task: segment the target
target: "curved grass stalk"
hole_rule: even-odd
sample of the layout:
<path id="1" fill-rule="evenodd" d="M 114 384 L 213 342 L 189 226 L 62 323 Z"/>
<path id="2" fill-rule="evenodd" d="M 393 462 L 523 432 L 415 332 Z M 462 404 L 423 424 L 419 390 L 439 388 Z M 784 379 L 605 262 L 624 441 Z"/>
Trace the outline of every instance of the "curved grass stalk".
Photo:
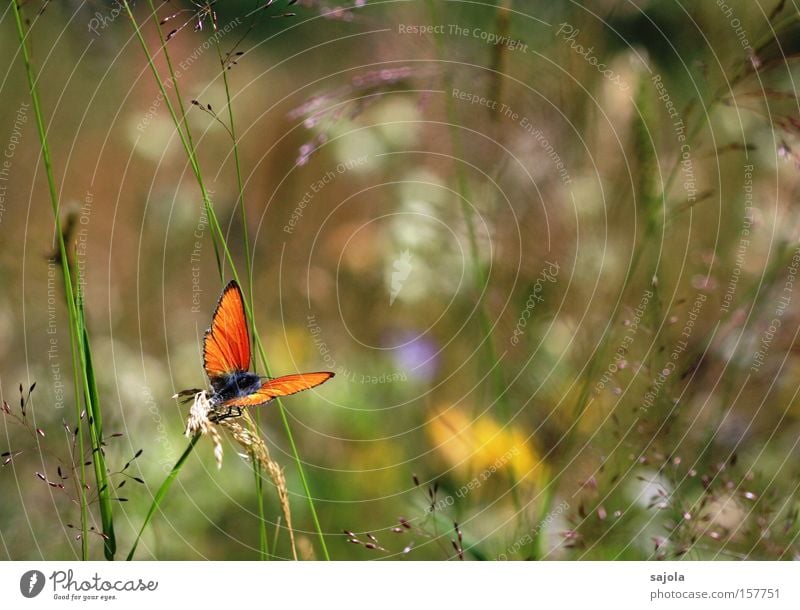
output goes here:
<path id="1" fill-rule="evenodd" d="M 253 307 L 252 269 L 249 238 L 244 207 L 244 193 L 238 149 L 227 77 L 218 38 L 213 36 L 221 67 L 228 109 L 230 126 L 228 130 L 233 141 L 238 191 L 237 202 L 242 220 L 248 282 L 245 287 L 250 301 L 251 311 Z M 175 91 L 183 128 L 189 147 L 195 151 L 195 147 L 188 122 L 188 117 L 184 103 L 179 91 L 177 78 L 171 57 L 166 48 L 167 39 L 165 38 L 152 0 L 148 0 L 151 16 L 158 33 L 170 77 L 171 88 Z M 261 559 L 268 559 L 268 550 L 261 475 L 261 466 L 259 461 L 253 460 L 254 477 L 259 523 L 259 546 Z M 212 231 L 212 240 L 220 281 L 225 279 L 216 234 Z M 252 318 L 250 321 L 254 344 L 256 331 Z M 253 433 L 260 434 L 257 423 L 253 421 Z"/>
<path id="2" fill-rule="evenodd" d="M 104 543 L 104 554 L 107 560 L 113 560 L 116 552 L 116 540 L 114 532 L 111 487 L 102 446 L 102 418 L 99 397 L 89 341 L 89 335 L 85 319 L 82 294 L 78 293 L 78 301 L 77 306 L 81 336 L 80 352 L 82 357 L 81 361 L 87 383 L 86 406 L 93 464 L 97 486 L 97 498 L 99 503 Z"/>
<path id="3" fill-rule="evenodd" d="M 250 302 L 250 310 L 254 310 L 253 274 L 249 233 L 246 213 L 244 189 L 238 143 L 226 66 L 218 39 L 215 35 L 214 40 L 224 85 L 228 115 L 228 130 L 232 141 L 237 187 L 237 205 L 241 221 L 245 254 L 247 281 L 245 289 L 247 298 Z M 262 560 L 269 559 L 269 549 L 264 508 L 263 489 L 261 474 L 261 462 L 253 460 L 259 527 L 259 555 Z M 247 419 L 252 428 L 253 433 L 260 438 L 261 434 L 257 418 Z M 251 345 L 256 343 L 256 326 L 251 318 Z M 257 371 L 254 361 L 254 373 Z"/>
<path id="4" fill-rule="evenodd" d="M 245 251 L 248 279 L 246 288 L 252 309 L 253 305 L 252 272 L 249 237 L 244 209 L 244 195 L 236 136 L 226 71 L 220 49 L 218 38 L 214 36 L 214 41 L 220 61 L 225 88 L 229 114 L 230 127 L 229 132 L 233 140 L 238 190 L 237 200 L 242 218 Z M 195 148 L 188 122 L 188 117 L 185 106 L 179 92 L 176 74 L 173 66 L 171 57 L 165 46 L 167 41 L 163 35 L 153 2 L 149 0 L 151 15 L 157 30 L 170 76 L 171 87 L 175 90 L 186 139 L 191 149 Z M 253 460 L 254 477 L 259 523 L 259 539 L 260 559 L 268 559 L 268 549 L 260 462 Z M 212 240 L 218 272 L 222 282 L 224 277 L 216 236 L 212 231 Z M 254 421 L 253 433 L 260 434 L 257 425 Z M 250 319 L 253 332 L 253 342 L 255 342 L 255 327 Z"/>
<path id="5" fill-rule="evenodd" d="M 672 166 L 659 194 L 651 199 L 645 207 L 645 227 L 643 236 L 635 248 L 631 263 L 619 292 L 623 294 L 638 270 L 638 265 L 651 241 L 651 238 L 660 227 L 667 225 L 666 212 L 661 223 L 657 217 L 658 211 L 662 208 L 651 204 L 661 201 L 666 208 L 667 197 L 679 173 L 680 167 L 680 157 Z M 572 419 L 575 423 L 580 419 L 588 406 L 590 399 L 590 388 L 609 339 L 605 339 L 605 344 L 597 349 L 590 362 L 585 384 L 580 393 Z M 552 504 L 556 496 L 557 487 L 563 471 L 558 471 L 545 484 L 547 491 L 539 513 L 538 522 L 542 521 L 550 512 Z M 702 130 L 705 123 L 698 116 L 698 120 L 687 133 L 686 145 L 691 147 Z M 544 554 L 541 527 L 534 538 L 532 555 L 536 558 Z M 712 108 L 723 100 L 725 88 L 720 88 L 704 107 L 707 115 Z M 568 454 L 577 424 L 569 430 L 564 440 L 566 454 Z M 609 323 L 609 328 L 613 327 L 620 309 L 617 309 Z M 731 87 L 738 81 L 738 77 L 731 82 Z M 654 268 L 648 276 L 652 277 L 656 270 Z M 646 129 L 646 124 L 638 127 Z"/>
<path id="6" fill-rule="evenodd" d="M 253 460 L 252 467 L 257 500 L 257 504 L 259 527 L 259 559 L 264 560 L 269 559 L 269 548 L 267 535 L 263 494 L 263 484 L 261 476 L 261 463 L 257 460 Z M 256 423 L 252 429 L 260 438 L 260 432 Z"/>
<path id="7" fill-rule="evenodd" d="M 478 291 L 484 292 L 488 287 L 489 278 L 483 265 L 480 261 L 480 250 L 478 245 L 473 212 L 469 206 L 472 196 L 468 181 L 462 164 L 456 162 L 456 182 L 464 220 L 466 225 L 475 280 Z M 485 359 L 490 370 L 494 391 L 501 414 L 506 422 L 510 416 L 510 406 L 507 395 L 507 389 L 501 367 L 496 366 L 497 356 L 492 340 L 492 328 L 491 319 L 485 305 L 485 300 L 481 298 L 478 308 L 478 316 L 485 339 Z M 455 122 L 456 116 L 450 95 L 445 97 L 445 110 L 450 126 L 450 134 L 454 151 L 457 157 L 461 158 L 463 150 L 458 130 Z M 428 0 L 428 7 L 434 23 L 441 22 L 434 1 Z M 445 54 L 441 37 L 436 37 L 437 53 L 442 60 Z M 450 75 L 446 72 L 443 77 L 448 87 L 451 80 Z"/>
<path id="8" fill-rule="evenodd" d="M 132 560 L 142 535 L 170 488 L 201 436 L 198 432 L 193 436 L 184 452 L 179 458 L 158 490 L 150 507 L 143 523 L 135 539 L 131 549 L 127 556 L 126 561 Z"/>
<path id="9" fill-rule="evenodd" d="M 229 132 L 233 140 L 238 190 L 238 202 L 243 228 L 248 278 L 246 286 L 249 296 L 249 306 L 245 300 L 246 312 L 252 329 L 253 341 L 258 347 L 259 355 L 269 376 L 270 372 L 264 349 L 258 334 L 254 316 L 253 281 L 249 239 L 244 204 L 244 191 L 234 121 L 227 76 L 217 37 L 214 37 L 224 81 L 230 123 Z M 166 48 L 166 40 L 161 29 L 152 0 L 148 0 L 154 24 L 158 32 L 170 75 L 172 86 L 176 93 L 183 120 L 186 138 L 189 145 L 186 152 L 189 156 L 195 155 L 196 175 L 202 191 L 206 192 L 203 185 L 185 109 L 177 83 L 177 79 L 170 56 Z M 319 533 L 324 555 L 329 559 L 328 553 L 296 447 L 281 402 L 277 401 L 293 451 L 310 506 L 315 525 Z M 260 554 L 265 559 L 268 555 L 266 523 L 263 507 L 263 495 L 260 471 L 261 463 L 255 459 L 253 465 L 256 477 L 256 492 L 258 497 Z M 228 248 L 227 239 L 221 228 L 209 198 L 205 197 L 207 215 L 212 218 L 216 228 L 212 233 L 216 254 L 217 250 L 217 239 L 221 242 L 233 276 L 240 283 L 236 267 Z M 254 434 L 261 436 L 255 420 L 248 419 L 248 423 L 251 427 Z M 217 257 L 221 280 L 223 276 L 219 258 Z M 291 522 L 287 514 L 287 527 L 291 527 Z M 176 128 L 180 128 L 176 120 Z M 290 539 L 294 538 L 290 531 Z"/>
<path id="10" fill-rule="evenodd" d="M 459 161 L 462 157 L 463 151 L 459 132 L 456 123 L 456 113 L 451 96 L 445 95 L 445 110 L 448 121 L 451 141 L 457 159 L 455 164 L 457 188 L 463 216 L 467 229 L 471 257 L 474 270 L 474 280 L 479 291 L 478 316 L 485 345 L 484 358 L 491 375 L 494 397 L 504 424 L 510 423 L 511 409 L 507 393 L 508 389 L 501 367 L 497 365 L 498 358 L 492 340 L 493 328 L 485 300 L 482 296 L 488 289 L 489 279 L 481 262 L 474 221 L 473 212 L 468 204 L 472 199 L 470 188 L 463 166 Z M 510 490 L 512 499 L 521 523 L 524 519 L 524 513 L 518 487 L 518 481 L 512 469 Z M 441 23 L 436 4 L 433 0 L 426 0 L 432 23 Z M 436 36 L 435 41 L 439 60 L 445 59 L 444 45 L 440 36 Z M 450 73 L 445 72 L 443 76 L 445 83 L 445 89 L 452 89 Z M 507 10 L 502 2 L 498 9 L 501 13 Z"/>
<path id="11" fill-rule="evenodd" d="M 86 484 L 85 454 L 80 389 L 82 385 L 87 386 L 86 374 L 81 368 L 81 341 L 82 335 L 73 287 L 72 275 L 60 219 L 60 203 L 51 160 L 48 140 L 37 86 L 38 78 L 33 67 L 28 46 L 28 36 L 24 26 L 20 5 L 14 0 L 10 0 L 13 10 L 20 49 L 23 57 L 29 92 L 32 101 L 53 215 L 54 215 L 55 232 L 62 272 L 69 319 L 71 358 L 72 362 L 75 407 L 76 411 L 78 444 L 81 460 L 79 469 L 80 479 L 77 491 L 80 507 L 81 535 L 81 559 L 88 560 L 88 504 Z"/>
<path id="12" fill-rule="evenodd" d="M 232 276 L 240 283 L 237 269 L 204 182 L 185 114 L 179 119 L 171 100 L 168 96 L 164 82 L 155 66 L 153 56 L 144 38 L 140 27 L 133 14 L 128 0 L 123 0 L 123 5 L 163 98 L 200 189 L 215 244 L 221 247 L 224 257 L 230 268 Z M 326 560 L 330 558 L 315 507 L 302 464 L 281 399 L 275 399 L 301 480 L 323 554 Z M 251 302 L 245 299 L 244 304 L 247 317 L 252 327 L 258 354 L 264 366 L 266 374 L 271 375 L 263 344 L 257 331 Z M 149 0 L 152 17 L 156 23 L 165 57 L 169 55 L 165 47 L 165 40 L 151 0 Z M 175 74 L 171 61 L 167 61 L 179 106 L 183 108 Z"/>

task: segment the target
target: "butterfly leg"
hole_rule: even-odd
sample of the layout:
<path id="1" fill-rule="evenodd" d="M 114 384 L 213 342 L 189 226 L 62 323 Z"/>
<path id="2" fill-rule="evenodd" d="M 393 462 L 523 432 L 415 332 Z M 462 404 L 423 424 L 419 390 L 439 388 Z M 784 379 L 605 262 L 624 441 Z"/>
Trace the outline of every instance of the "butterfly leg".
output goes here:
<path id="1" fill-rule="evenodd" d="M 241 417 L 242 413 L 242 407 L 234 406 L 228 407 L 227 412 L 221 412 L 215 413 L 209 418 L 211 422 L 218 423 L 227 419 L 231 419 Z"/>

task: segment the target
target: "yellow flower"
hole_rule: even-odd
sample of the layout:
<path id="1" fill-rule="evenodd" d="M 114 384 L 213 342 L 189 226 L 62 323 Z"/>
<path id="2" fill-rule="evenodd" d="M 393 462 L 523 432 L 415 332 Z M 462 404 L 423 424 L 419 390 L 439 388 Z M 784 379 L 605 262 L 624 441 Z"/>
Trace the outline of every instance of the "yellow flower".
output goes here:
<path id="1" fill-rule="evenodd" d="M 532 437 L 511 426 L 502 426 L 486 413 L 474 419 L 463 409 L 456 406 L 451 406 L 438 411 L 427 424 L 427 433 L 440 456 L 461 478 L 481 484 L 496 474 L 521 482 L 535 485 L 541 483 L 546 471 L 546 466 L 542 461 Z"/>

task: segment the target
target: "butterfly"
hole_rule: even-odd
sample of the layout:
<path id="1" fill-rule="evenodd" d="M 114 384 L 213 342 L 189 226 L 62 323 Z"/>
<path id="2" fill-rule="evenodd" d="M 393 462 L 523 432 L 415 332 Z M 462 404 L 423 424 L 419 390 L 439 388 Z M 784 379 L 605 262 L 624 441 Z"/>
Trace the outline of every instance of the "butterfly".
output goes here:
<path id="1" fill-rule="evenodd" d="M 287 396 L 320 385 L 334 376 L 334 372 L 320 372 L 293 374 L 275 378 L 262 377 L 249 371 L 251 356 L 250 336 L 245 315 L 243 295 L 237 281 L 231 280 L 224 289 L 213 314 L 211 327 L 205 332 L 203 350 L 204 368 L 213 391 L 208 400 L 215 408 L 209 418 L 213 421 L 241 415 L 242 409 L 267 404 L 277 397 Z M 175 396 L 188 399 L 201 390 L 184 390 Z"/>

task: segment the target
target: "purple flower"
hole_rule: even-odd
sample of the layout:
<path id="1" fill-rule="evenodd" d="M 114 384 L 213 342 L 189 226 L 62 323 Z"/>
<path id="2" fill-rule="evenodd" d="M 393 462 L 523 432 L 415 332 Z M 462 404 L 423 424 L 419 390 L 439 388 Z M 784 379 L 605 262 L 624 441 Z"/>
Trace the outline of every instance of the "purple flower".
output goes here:
<path id="1" fill-rule="evenodd" d="M 429 382 L 435 377 L 439 363 L 439 348 L 436 342 L 422 334 L 418 334 L 412 331 L 406 331 L 401 333 L 392 334 L 387 342 L 398 370 L 405 372 L 409 378 L 423 382 Z"/>

